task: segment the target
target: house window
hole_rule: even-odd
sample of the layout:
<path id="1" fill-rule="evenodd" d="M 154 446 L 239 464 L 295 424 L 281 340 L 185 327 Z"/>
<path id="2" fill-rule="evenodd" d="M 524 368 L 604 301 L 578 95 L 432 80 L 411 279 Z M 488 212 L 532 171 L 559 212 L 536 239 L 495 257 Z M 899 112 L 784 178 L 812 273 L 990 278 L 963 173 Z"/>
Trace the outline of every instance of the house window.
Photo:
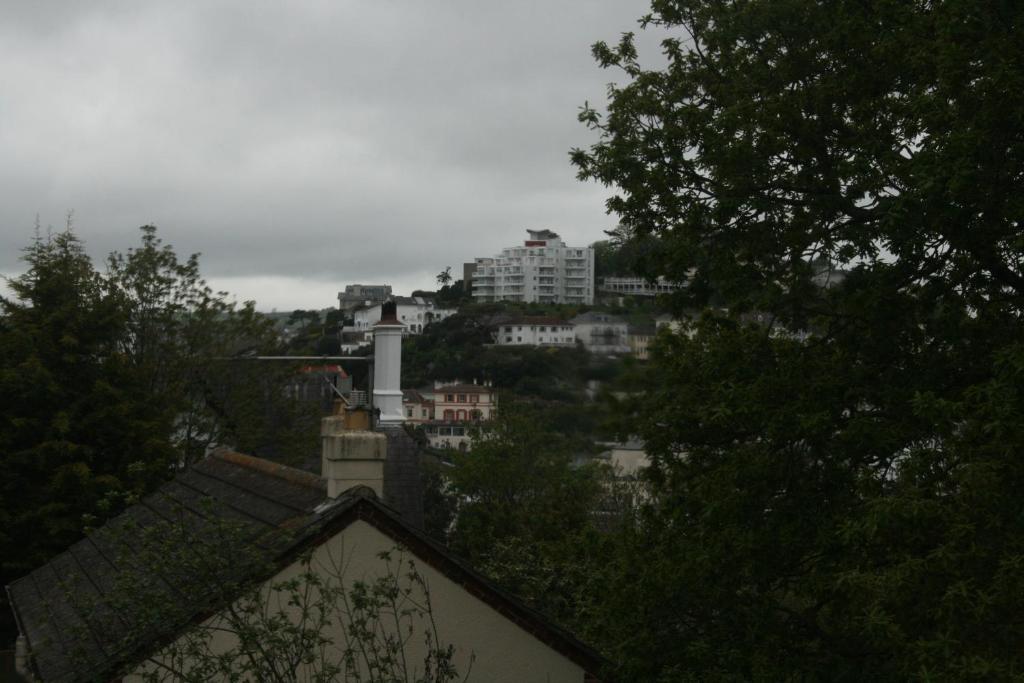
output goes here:
<path id="1" fill-rule="evenodd" d="M 456 419 L 459 421 L 465 421 L 467 418 L 467 411 L 463 409 L 457 410 Z"/>
<path id="2" fill-rule="evenodd" d="M 470 396 L 470 402 L 473 403 L 477 403 L 479 400 L 479 396 L 475 394 L 474 394 Z"/>
<path id="3" fill-rule="evenodd" d="M 479 421 L 482 417 L 482 414 L 480 410 L 472 410 L 470 414 L 471 415 L 471 419 L 475 421 Z"/>
<path id="4" fill-rule="evenodd" d="M 517 342 L 522 342 L 522 337 L 517 337 Z"/>
<path id="5" fill-rule="evenodd" d="M 509 336 L 507 337 L 506 338 L 506 343 L 510 343 L 512 342 L 512 338 L 513 337 Z"/>
<path id="6" fill-rule="evenodd" d="M 427 418 L 428 414 L 427 410 L 426 409 L 422 409 L 421 412 L 421 417 L 423 418 Z"/>
<path id="7" fill-rule="evenodd" d="M 406 410 L 406 417 L 410 417 L 409 418 L 413 417 L 413 410 L 410 406 Z"/>
<path id="8" fill-rule="evenodd" d="M 458 394 L 458 402 L 464 403 L 467 402 L 466 394 Z"/>
<path id="9" fill-rule="evenodd" d="M 505 328 L 505 332 L 507 333 L 511 333 L 512 331 L 512 327 L 508 326 Z"/>
<path id="10" fill-rule="evenodd" d="M 452 394 L 446 394 L 445 397 L 445 401 L 448 402 L 454 402 L 454 395 Z"/>
<path id="11" fill-rule="evenodd" d="M 454 421 L 455 417 L 455 411 L 451 409 L 445 409 L 443 419 L 446 421 Z"/>
<path id="12" fill-rule="evenodd" d="M 540 332 L 546 332 L 546 326 L 541 326 L 539 329 Z"/>

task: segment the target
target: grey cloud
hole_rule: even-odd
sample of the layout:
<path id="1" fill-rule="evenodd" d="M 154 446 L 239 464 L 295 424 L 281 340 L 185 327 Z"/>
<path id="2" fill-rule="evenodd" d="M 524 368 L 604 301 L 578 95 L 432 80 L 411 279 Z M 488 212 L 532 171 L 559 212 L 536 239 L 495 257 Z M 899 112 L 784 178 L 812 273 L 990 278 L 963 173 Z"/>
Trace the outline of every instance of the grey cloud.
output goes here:
<path id="1" fill-rule="evenodd" d="M 579 0 L 499 2 L 495 0 L 241 2 L 45 2 L 7 3 L 0 19 L 0 271 L 16 272 L 18 250 L 28 241 L 34 216 L 59 225 L 66 209 L 75 209 L 77 229 L 95 256 L 134 245 L 137 225 L 154 222 L 181 253 L 202 251 L 205 273 L 212 279 L 250 283 L 270 277 L 341 284 L 349 280 L 410 281 L 519 240 L 525 227 L 552 227 L 574 244 L 598 240 L 614 220 L 604 215 L 605 188 L 577 183 L 566 152 L 593 139 L 574 117 L 583 100 L 603 101 L 606 82 L 618 75 L 600 70 L 589 56 L 589 44 L 599 39 L 614 40 L 647 10 L 644 0 Z M 238 293 L 243 298 L 261 297 L 254 291 Z"/>

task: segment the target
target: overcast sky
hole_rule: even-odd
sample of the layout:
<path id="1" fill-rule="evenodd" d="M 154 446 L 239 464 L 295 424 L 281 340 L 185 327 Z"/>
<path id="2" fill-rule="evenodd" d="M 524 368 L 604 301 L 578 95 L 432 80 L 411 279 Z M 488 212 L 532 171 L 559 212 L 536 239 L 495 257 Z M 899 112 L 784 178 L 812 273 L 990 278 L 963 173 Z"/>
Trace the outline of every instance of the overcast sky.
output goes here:
<path id="1" fill-rule="evenodd" d="M 577 181 L 567 151 L 595 139 L 575 118 L 584 101 L 605 102 L 605 85 L 621 75 L 598 68 L 588 47 L 598 39 L 616 41 L 647 9 L 647 0 L 293 0 L 285 1 L 2 0 L 0 8 L 0 273 L 18 273 L 20 249 L 30 241 L 37 214 L 43 226 L 63 226 L 65 212 L 73 209 L 75 229 L 94 258 L 135 245 L 138 226 L 152 222 L 181 255 L 201 251 L 203 272 L 212 285 L 256 302 L 261 310 L 328 307 L 344 283 L 390 283 L 399 294 L 434 286 L 434 276 L 446 266 L 461 274 L 461 264 L 523 240 L 526 228 L 551 228 L 573 245 L 594 242 L 615 222 L 604 213 L 605 188 Z"/>

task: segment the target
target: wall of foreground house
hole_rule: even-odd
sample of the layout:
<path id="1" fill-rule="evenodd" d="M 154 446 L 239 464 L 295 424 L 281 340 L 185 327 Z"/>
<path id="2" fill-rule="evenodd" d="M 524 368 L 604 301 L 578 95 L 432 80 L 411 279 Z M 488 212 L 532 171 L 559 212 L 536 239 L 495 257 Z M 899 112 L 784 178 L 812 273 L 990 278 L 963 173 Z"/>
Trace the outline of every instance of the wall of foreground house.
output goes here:
<path id="1" fill-rule="evenodd" d="M 426 580 L 441 643 L 455 645 L 454 662 L 461 677 L 470 671 L 470 680 L 498 683 L 518 683 L 526 681 L 543 681 L 553 683 L 583 683 L 583 669 L 509 620 L 426 563 L 416 560 L 418 571 Z M 344 580 L 348 583 L 358 580 L 369 581 L 382 572 L 382 562 L 378 557 L 379 553 L 395 550 L 395 542 L 368 523 L 358 519 L 319 547 L 313 554 L 313 566 L 330 573 L 333 566 L 344 566 Z M 418 629 L 405 645 L 406 660 L 421 670 L 426 651 L 422 630 Z M 210 644 L 212 652 L 225 652 L 233 641 L 233 635 L 215 631 Z M 301 573 L 301 564 L 294 563 L 264 585 L 264 591 L 271 585 L 295 577 Z M 153 664 L 147 664 L 123 680 L 133 682 L 142 680 L 140 674 Z M 339 631 L 331 634 L 335 643 L 345 642 Z M 206 622 L 208 626 L 216 626 L 218 616 Z"/>

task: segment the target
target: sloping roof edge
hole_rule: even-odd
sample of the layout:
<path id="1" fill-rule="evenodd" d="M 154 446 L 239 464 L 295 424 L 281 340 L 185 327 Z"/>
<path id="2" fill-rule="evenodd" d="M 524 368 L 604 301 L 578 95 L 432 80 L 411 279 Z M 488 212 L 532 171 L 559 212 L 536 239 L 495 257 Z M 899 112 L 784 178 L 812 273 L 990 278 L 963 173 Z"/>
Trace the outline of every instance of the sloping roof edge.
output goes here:
<path id="1" fill-rule="evenodd" d="M 324 533 L 329 534 L 318 542 L 324 542 L 357 519 L 365 521 L 410 550 L 419 558 L 528 633 L 583 668 L 590 680 L 598 680 L 593 676 L 606 667 L 607 662 L 601 655 L 568 632 L 496 585 L 453 554 L 449 550 L 406 523 L 394 512 L 374 497 L 361 497 L 345 513 L 338 516 L 325 526 Z"/>
<path id="2" fill-rule="evenodd" d="M 444 547 L 404 522 L 399 515 L 378 499 L 373 491 L 367 487 L 359 486 L 345 492 L 339 499 L 335 509 L 318 533 L 293 546 L 277 560 L 277 568 L 282 569 L 299 559 L 304 552 L 322 545 L 356 521 L 364 521 L 412 552 L 417 557 L 525 631 L 584 669 L 587 681 L 598 681 L 597 674 L 607 666 L 606 660 L 594 650 L 474 570 Z M 144 655 L 140 654 L 127 669 L 134 669 L 142 660 Z M 203 614 L 196 617 L 191 624 L 199 623 L 213 614 Z"/>
<path id="3" fill-rule="evenodd" d="M 356 487 L 346 492 L 335 501 L 330 512 L 313 524 L 322 524 L 321 529 L 288 548 L 273 564 L 279 571 L 299 559 L 306 552 L 326 542 L 356 521 L 364 521 L 410 551 L 418 558 L 496 611 L 514 624 L 584 669 L 587 681 L 597 681 L 596 675 L 607 666 L 604 658 L 591 648 L 474 570 L 444 547 L 404 522 L 397 513 L 378 500 L 373 491 L 365 487 Z M 141 645 L 132 652 L 125 652 L 119 661 L 112 661 L 106 672 L 93 672 L 105 677 L 125 675 L 142 664 L 147 656 L 174 641 L 182 629 L 198 624 L 212 616 L 215 612 L 201 612 L 170 634 Z M 13 599 L 11 603 L 21 633 L 20 619 Z M 251 582 L 258 584 L 270 577 L 260 577 Z"/>
<path id="4" fill-rule="evenodd" d="M 293 529 L 301 538 L 295 543 L 289 543 L 272 561 L 276 572 L 297 561 L 306 552 L 325 543 L 357 520 L 362 520 L 410 551 L 415 556 L 529 634 L 584 669 L 587 681 L 597 681 L 596 675 L 605 668 L 606 662 L 597 652 L 474 570 L 444 547 L 403 520 L 398 513 L 379 500 L 370 488 L 354 486 L 337 498 L 327 501 L 317 517 L 302 525 L 307 530 Z M 102 669 L 90 672 L 91 676 L 106 679 L 133 671 L 152 653 L 174 641 L 184 629 L 200 623 L 217 612 L 219 608 L 196 613 L 173 629 L 157 635 L 133 648 L 114 653 Z M 292 483 L 319 489 L 323 484 L 317 477 L 270 463 L 241 453 L 216 453 L 217 458 L 284 479 Z M 20 633 L 29 639 L 10 586 L 5 587 Z M 264 583 L 269 576 L 251 577 L 246 586 Z M 37 679 L 43 680 L 32 656 L 29 663 Z M 33 652 L 33 644 L 28 641 L 29 653 Z"/>

